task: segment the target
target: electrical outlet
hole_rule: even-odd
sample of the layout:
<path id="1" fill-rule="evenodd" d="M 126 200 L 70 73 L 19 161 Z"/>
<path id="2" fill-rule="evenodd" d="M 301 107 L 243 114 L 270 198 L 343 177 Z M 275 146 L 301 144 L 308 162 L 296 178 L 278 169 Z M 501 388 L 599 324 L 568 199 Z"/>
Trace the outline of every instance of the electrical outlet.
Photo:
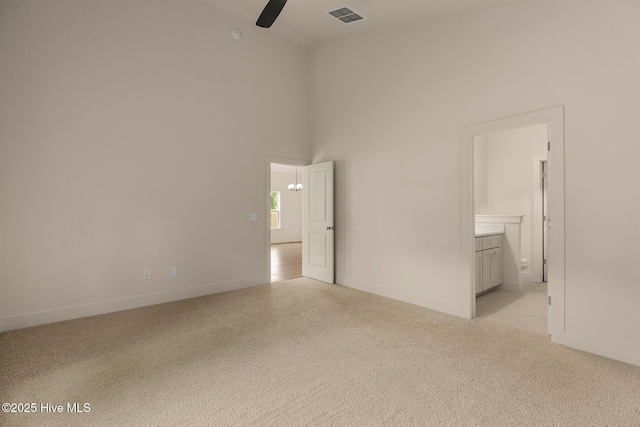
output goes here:
<path id="1" fill-rule="evenodd" d="M 170 276 L 177 276 L 177 267 L 171 267 L 170 272 Z"/>
<path id="2" fill-rule="evenodd" d="M 150 279 L 150 269 L 144 269 L 143 272 L 143 279 Z"/>
<path id="3" fill-rule="evenodd" d="M 257 214 L 255 213 L 250 213 L 249 217 L 250 221 L 257 221 Z"/>
<path id="4" fill-rule="evenodd" d="M 373 264 L 373 270 L 377 272 L 378 271 L 379 271 L 380 266 L 378 262 L 377 262 Z"/>

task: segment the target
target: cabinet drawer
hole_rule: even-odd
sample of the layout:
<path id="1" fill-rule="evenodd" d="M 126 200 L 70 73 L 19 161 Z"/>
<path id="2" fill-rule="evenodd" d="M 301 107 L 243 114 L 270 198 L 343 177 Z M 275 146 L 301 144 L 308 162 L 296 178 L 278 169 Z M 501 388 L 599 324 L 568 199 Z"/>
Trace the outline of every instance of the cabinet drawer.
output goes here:
<path id="1" fill-rule="evenodd" d="M 481 251 L 483 248 L 483 239 L 481 238 L 475 238 L 475 251 Z"/>
<path id="2" fill-rule="evenodd" d="M 499 235 L 494 235 L 492 236 L 487 236 L 482 238 L 482 250 L 497 248 L 501 247 L 501 236 Z M 476 244 L 476 249 L 477 247 L 477 242 Z"/>

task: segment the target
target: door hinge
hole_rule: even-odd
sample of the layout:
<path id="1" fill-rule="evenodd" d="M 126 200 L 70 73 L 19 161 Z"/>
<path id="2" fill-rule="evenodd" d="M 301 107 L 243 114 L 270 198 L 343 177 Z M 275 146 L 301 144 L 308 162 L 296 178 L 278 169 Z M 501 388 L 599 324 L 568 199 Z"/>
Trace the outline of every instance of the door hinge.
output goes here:
<path id="1" fill-rule="evenodd" d="M 551 305 L 551 296 L 548 296 L 548 305 Z"/>
<path id="2" fill-rule="evenodd" d="M 544 259 L 543 261 L 543 265 L 546 265 L 547 263 L 547 259 Z"/>
<path id="3" fill-rule="evenodd" d="M 547 146 L 549 152 L 551 149 L 551 143 L 552 142 L 548 141 L 548 148 Z"/>

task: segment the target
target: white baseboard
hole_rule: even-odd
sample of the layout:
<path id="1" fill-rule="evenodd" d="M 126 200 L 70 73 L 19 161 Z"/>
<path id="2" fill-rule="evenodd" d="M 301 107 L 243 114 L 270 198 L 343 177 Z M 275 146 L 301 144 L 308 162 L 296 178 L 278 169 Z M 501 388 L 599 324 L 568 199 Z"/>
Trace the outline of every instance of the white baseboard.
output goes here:
<path id="1" fill-rule="evenodd" d="M 0 332 L 85 317 L 125 310 L 163 303 L 175 301 L 251 287 L 270 283 L 270 279 L 267 275 L 234 281 L 174 290 L 139 296 L 57 309 L 2 318 L 0 320 Z"/>
<path id="2" fill-rule="evenodd" d="M 506 291 L 511 292 L 515 292 L 517 293 L 522 292 L 522 287 L 519 283 L 504 281 L 503 280 L 502 284 L 497 286 L 497 289 Z"/>
<path id="3" fill-rule="evenodd" d="M 469 318 L 469 308 L 463 304 L 460 304 L 449 301 L 437 299 L 375 284 L 356 279 L 348 278 L 344 276 L 336 276 L 336 283 L 341 285 L 393 299 L 398 300 L 467 319 Z"/>
<path id="4" fill-rule="evenodd" d="M 294 239 L 287 239 L 279 240 L 273 239 L 271 240 L 271 244 L 293 243 L 301 243 L 301 241 L 302 240 L 293 238 Z"/>
<path id="5" fill-rule="evenodd" d="M 640 348 L 635 346 L 616 342 L 568 331 L 562 331 L 558 333 L 552 331 L 552 342 L 570 347 L 587 352 L 610 358 L 635 365 L 640 366 Z"/>
<path id="6" fill-rule="evenodd" d="M 534 277 L 533 273 L 527 272 L 521 272 L 521 276 L 523 284 L 524 283 L 534 283 Z"/>

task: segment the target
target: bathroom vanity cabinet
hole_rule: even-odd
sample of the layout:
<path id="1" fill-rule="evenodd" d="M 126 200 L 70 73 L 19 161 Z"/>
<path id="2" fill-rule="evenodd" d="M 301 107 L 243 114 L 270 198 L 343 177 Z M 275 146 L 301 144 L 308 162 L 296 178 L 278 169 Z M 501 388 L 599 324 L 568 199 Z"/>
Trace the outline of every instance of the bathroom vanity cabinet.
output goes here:
<path id="1" fill-rule="evenodd" d="M 475 254 L 476 294 L 486 291 L 495 287 L 502 283 L 502 253 L 501 246 L 502 236 L 498 234 L 480 237 L 476 237 L 475 242 Z"/>

